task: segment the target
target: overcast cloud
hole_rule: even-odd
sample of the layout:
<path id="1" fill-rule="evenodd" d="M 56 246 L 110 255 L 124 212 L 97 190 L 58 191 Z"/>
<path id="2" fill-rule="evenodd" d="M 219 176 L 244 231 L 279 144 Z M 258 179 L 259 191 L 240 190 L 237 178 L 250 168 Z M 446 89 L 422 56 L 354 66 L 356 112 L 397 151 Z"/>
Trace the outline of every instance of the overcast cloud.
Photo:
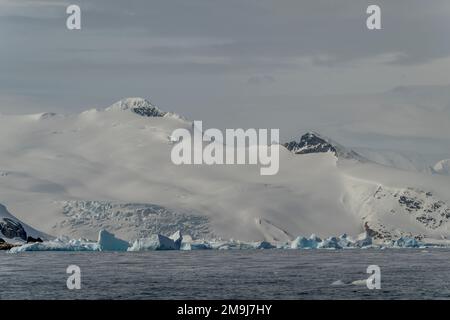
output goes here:
<path id="1" fill-rule="evenodd" d="M 129 0 L 63 1 L 41 0 L 0 0 L 0 113 L 24 113 L 50 111 L 72 113 L 93 107 L 104 107 L 123 97 L 138 96 L 148 98 L 163 108 L 179 112 L 193 119 L 203 119 L 211 126 L 281 126 L 284 137 L 296 134 L 306 128 L 324 131 L 354 145 L 365 145 L 368 133 L 378 137 L 392 136 L 396 139 L 423 139 L 435 141 L 434 149 L 450 148 L 446 135 L 450 136 L 445 117 L 450 118 L 449 78 L 450 70 L 450 4 L 449 0 L 341 1 L 259 0 Z M 65 26 L 67 4 L 79 4 L 82 10 L 82 31 L 68 31 Z M 369 4 L 379 4 L 382 10 L 382 31 L 370 31 L 365 27 L 366 9 Z M 415 89 L 422 100 L 411 99 L 411 90 L 393 90 L 400 86 Z M 428 96 L 419 90 L 437 93 Z M 439 129 L 434 125 L 438 121 Z"/>

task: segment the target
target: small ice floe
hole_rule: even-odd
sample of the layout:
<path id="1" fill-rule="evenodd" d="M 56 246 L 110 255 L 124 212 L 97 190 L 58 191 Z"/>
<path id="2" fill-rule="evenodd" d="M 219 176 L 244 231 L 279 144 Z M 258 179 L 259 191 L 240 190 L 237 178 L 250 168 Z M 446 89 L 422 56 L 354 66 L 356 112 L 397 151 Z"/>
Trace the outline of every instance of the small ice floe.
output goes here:
<path id="1" fill-rule="evenodd" d="M 356 280 L 350 283 L 353 285 L 362 286 L 368 285 L 367 284 L 367 279 L 364 279 L 360 280 Z"/>
<path id="2" fill-rule="evenodd" d="M 335 286 L 343 286 L 346 284 L 341 280 L 337 280 L 335 281 L 330 285 Z"/>

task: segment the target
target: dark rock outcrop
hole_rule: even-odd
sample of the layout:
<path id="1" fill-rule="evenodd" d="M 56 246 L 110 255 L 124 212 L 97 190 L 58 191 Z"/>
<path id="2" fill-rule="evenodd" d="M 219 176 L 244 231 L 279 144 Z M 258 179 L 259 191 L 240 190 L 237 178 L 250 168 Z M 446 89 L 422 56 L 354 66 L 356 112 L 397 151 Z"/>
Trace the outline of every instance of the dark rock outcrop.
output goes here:
<path id="1" fill-rule="evenodd" d="M 27 239 L 27 243 L 31 243 L 42 242 L 44 241 L 42 239 L 38 237 L 39 238 L 34 238 L 30 236 L 28 236 Z"/>
<path id="2" fill-rule="evenodd" d="M 344 147 L 333 141 L 314 132 L 309 132 L 301 136 L 299 140 L 295 140 L 282 145 L 295 154 L 325 153 L 330 152 L 338 158 L 352 159 L 364 162 L 368 161 L 364 157 L 352 150 Z"/>
<path id="3" fill-rule="evenodd" d="M 9 250 L 14 247 L 18 245 L 11 244 L 6 242 L 0 242 L 0 251 L 3 250 Z"/>
<path id="4" fill-rule="evenodd" d="M 9 218 L 3 218 L 0 222 L 0 234 L 9 239 L 15 238 L 19 238 L 23 240 L 27 240 L 27 234 L 25 230 L 21 224 L 20 223 Z"/>
<path id="5" fill-rule="evenodd" d="M 321 153 L 328 152 L 332 152 L 337 156 L 336 148 L 327 141 L 316 134 L 309 132 L 303 135 L 302 135 L 299 141 L 292 141 L 284 144 L 285 147 L 290 151 L 296 154 Z"/>

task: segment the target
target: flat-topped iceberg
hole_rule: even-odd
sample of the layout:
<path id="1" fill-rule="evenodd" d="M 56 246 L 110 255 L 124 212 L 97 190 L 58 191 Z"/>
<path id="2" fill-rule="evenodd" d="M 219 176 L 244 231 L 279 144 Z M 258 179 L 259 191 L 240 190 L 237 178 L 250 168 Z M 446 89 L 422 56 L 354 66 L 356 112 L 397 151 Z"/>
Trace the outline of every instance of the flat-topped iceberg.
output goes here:
<path id="1" fill-rule="evenodd" d="M 130 246 L 130 244 L 126 241 L 116 238 L 115 235 L 105 230 L 100 230 L 98 238 L 98 242 L 97 242 L 101 251 L 127 251 L 127 250 Z"/>
<path id="2" fill-rule="evenodd" d="M 152 235 L 148 238 L 142 238 L 135 240 L 132 246 L 127 251 L 142 251 L 165 250 L 179 250 L 180 246 L 173 240 L 168 237 L 159 234 L 157 235 Z"/>

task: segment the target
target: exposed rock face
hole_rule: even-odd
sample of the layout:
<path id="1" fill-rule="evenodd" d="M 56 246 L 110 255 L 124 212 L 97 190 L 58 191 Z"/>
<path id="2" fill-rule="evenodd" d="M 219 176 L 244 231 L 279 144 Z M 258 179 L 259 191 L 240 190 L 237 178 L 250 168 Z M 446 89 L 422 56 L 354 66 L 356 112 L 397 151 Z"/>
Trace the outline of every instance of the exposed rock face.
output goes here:
<path id="1" fill-rule="evenodd" d="M 27 234 L 22 225 L 18 222 L 8 218 L 3 218 L 0 222 L 0 234 L 4 234 L 2 235 L 10 239 L 15 238 L 19 238 L 26 241 L 27 239 Z"/>
<path id="2" fill-rule="evenodd" d="M 5 242 L 5 240 L 1 238 L 0 239 L 0 250 L 8 250 L 15 246 L 15 245 Z"/>
<path id="3" fill-rule="evenodd" d="M 9 250 L 14 247 L 17 246 L 9 243 L 4 242 L 6 243 L 0 243 L 0 250 Z"/>
<path id="4" fill-rule="evenodd" d="M 368 161 L 364 157 L 352 150 L 344 147 L 333 141 L 314 132 L 309 132 L 301 136 L 299 140 L 295 140 L 284 144 L 285 147 L 290 151 L 296 154 L 324 153 L 331 152 L 338 158 L 351 159 L 366 162 L 364 161 Z"/>
<path id="5" fill-rule="evenodd" d="M 337 157 L 337 152 L 334 146 L 332 145 L 324 139 L 320 137 L 316 134 L 311 132 L 305 133 L 307 134 L 302 135 L 299 141 L 293 141 L 283 144 L 286 148 L 296 154 L 320 153 L 329 152 L 333 152 Z"/>
<path id="6" fill-rule="evenodd" d="M 108 109 L 130 110 L 135 113 L 141 116 L 148 117 L 163 117 L 167 113 L 161 110 L 146 99 L 138 98 L 127 98 L 117 102 Z"/>
<path id="7" fill-rule="evenodd" d="M 373 230 L 369 227 L 368 222 L 365 222 L 364 227 L 365 231 L 367 236 L 373 238 L 379 238 L 381 237 L 379 233 Z"/>

